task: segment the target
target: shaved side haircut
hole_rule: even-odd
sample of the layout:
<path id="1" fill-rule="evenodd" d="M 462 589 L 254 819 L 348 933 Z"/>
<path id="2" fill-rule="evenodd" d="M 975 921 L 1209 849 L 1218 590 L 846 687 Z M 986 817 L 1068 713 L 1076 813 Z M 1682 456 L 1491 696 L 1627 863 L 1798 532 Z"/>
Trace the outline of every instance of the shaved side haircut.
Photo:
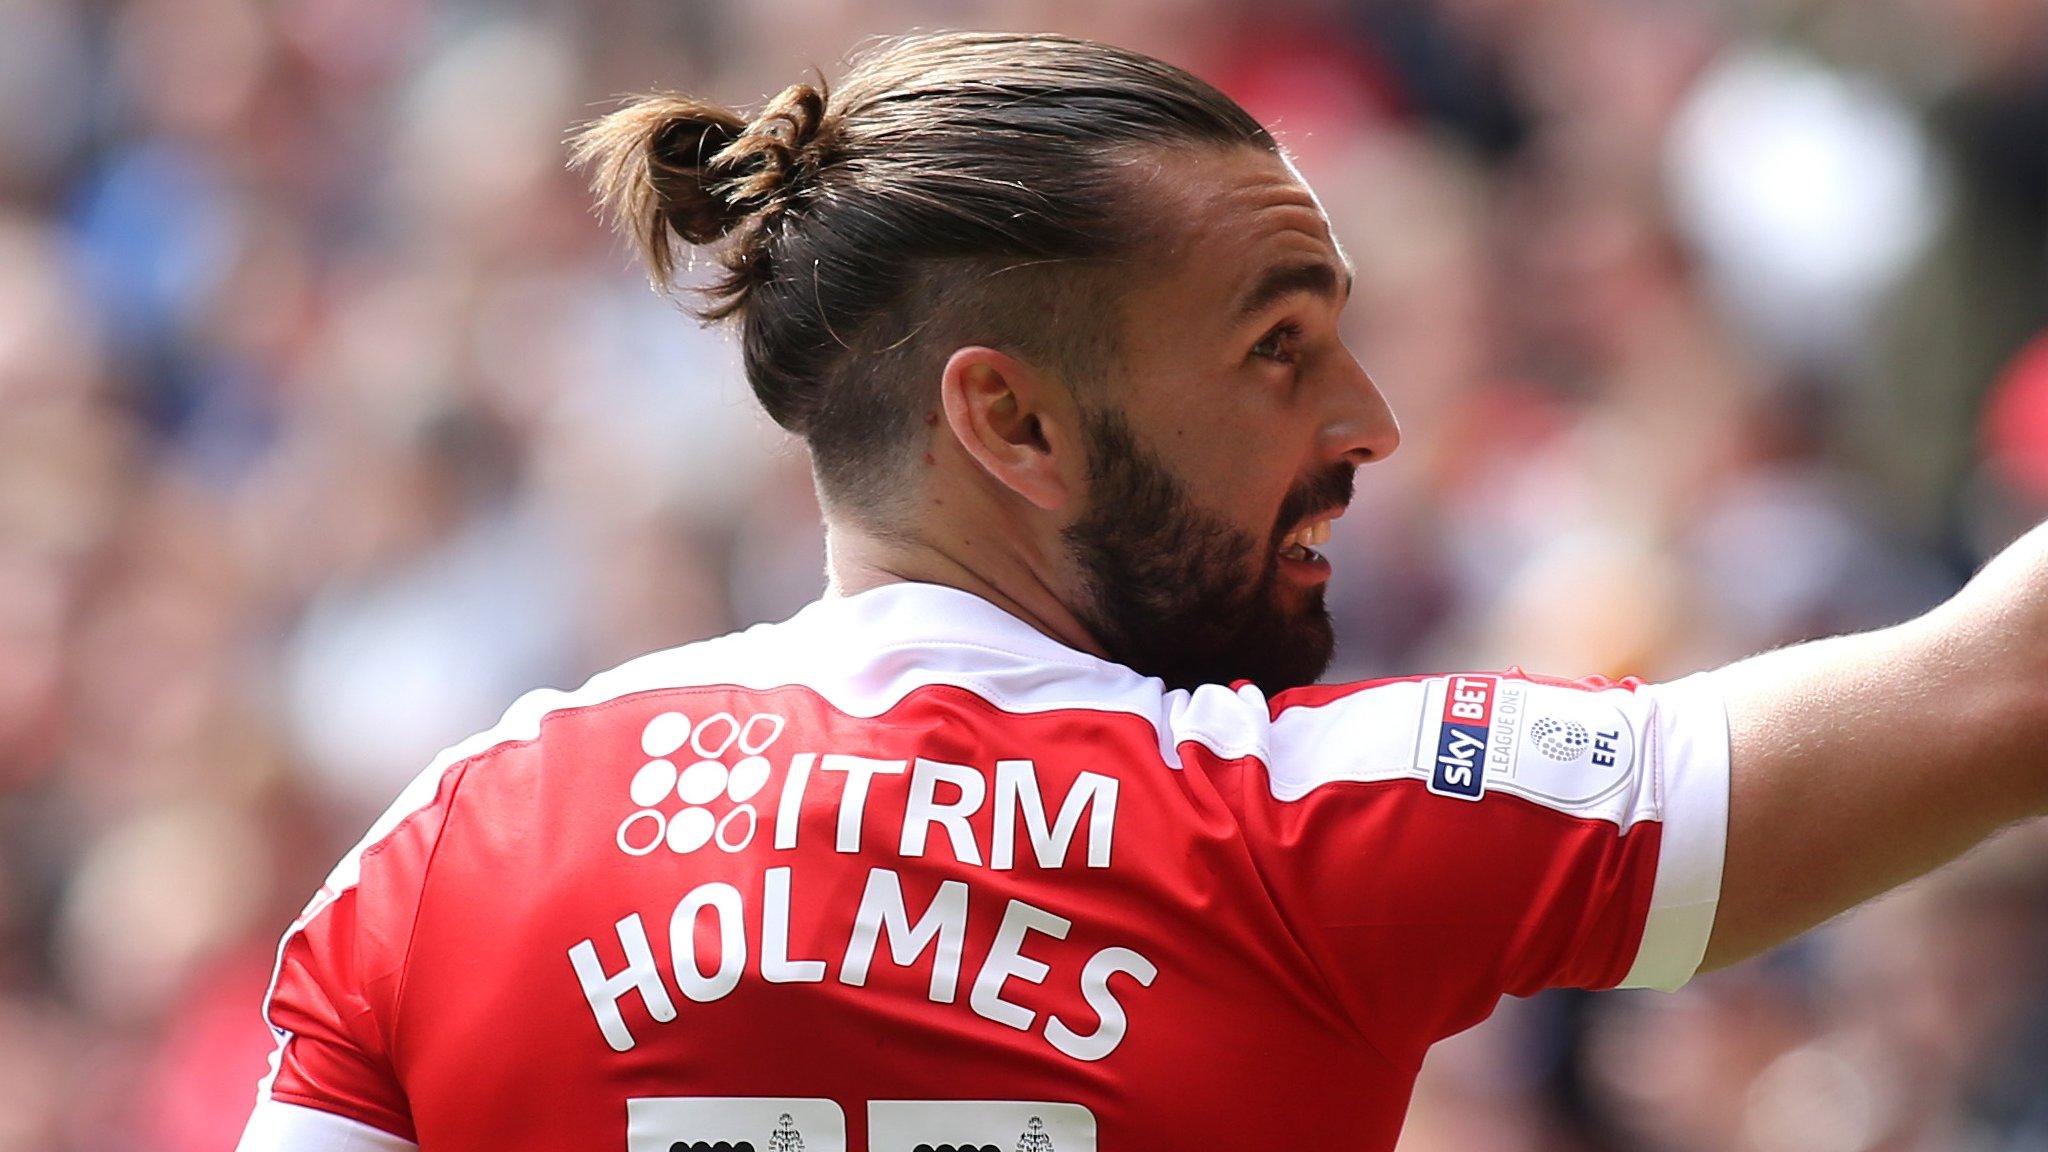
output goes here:
<path id="1" fill-rule="evenodd" d="M 718 275 L 702 289 L 699 317 L 739 324 L 747 380 L 772 419 L 807 440 L 827 505 L 881 529 L 888 525 L 947 355 L 965 344 L 989 345 L 1060 373 L 1076 387 L 1113 369 L 1118 267 L 1158 234 L 1132 167 L 1150 150 L 1248 146 L 1276 153 L 1272 136 L 1235 102 L 1192 74 L 1125 49 L 1052 35 L 947 33 L 890 40 L 858 58 L 834 92 L 807 83 L 790 86 L 750 117 L 685 95 L 641 97 L 578 132 L 574 161 L 589 172 L 604 215 L 634 243 L 659 288 L 674 287 L 681 251 L 700 245 L 714 250 Z"/>

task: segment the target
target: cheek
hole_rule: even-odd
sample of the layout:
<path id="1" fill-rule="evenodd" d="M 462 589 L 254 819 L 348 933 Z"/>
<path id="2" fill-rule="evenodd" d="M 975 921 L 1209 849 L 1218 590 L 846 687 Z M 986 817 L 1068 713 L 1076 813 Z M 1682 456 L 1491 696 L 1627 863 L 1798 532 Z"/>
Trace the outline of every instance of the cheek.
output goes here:
<path id="1" fill-rule="evenodd" d="M 1274 460 L 1271 448 L 1247 438 L 1246 442 L 1221 457 L 1207 473 L 1201 497 L 1207 506 L 1226 518 L 1233 526 L 1263 542 L 1275 529 L 1279 511 L 1289 492 L 1294 471 L 1291 465 Z"/>
<path id="2" fill-rule="evenodd" d="M 1134 418 L 1147 420 L 1153 430 L 1146 436 L 1172 463 L 1173 470 L 1199 508 L 1260 539 L 1270 534 L 1281 505 L 1303 467 L 1302 433 L 1258 383 L 1240 380 L 1212 382 L 1213 387 L 1182 389 L 1176 402 Z"/>
<path id="3" fill-rule="evenodd" d="M 1270 529 L 1282 502 L 1314 458 L 1314 427 L 1264 393 L 1265 387 L 1246 384 L 1237 389 L 1238 397 L 1227 407 L 1220 406 L 1209 414 L 1213 436 L 1210 476 L 1217 480 L 1219 507 L 1232 508 L 1239 523 L 1255 523 L 1261 532 Z"/>

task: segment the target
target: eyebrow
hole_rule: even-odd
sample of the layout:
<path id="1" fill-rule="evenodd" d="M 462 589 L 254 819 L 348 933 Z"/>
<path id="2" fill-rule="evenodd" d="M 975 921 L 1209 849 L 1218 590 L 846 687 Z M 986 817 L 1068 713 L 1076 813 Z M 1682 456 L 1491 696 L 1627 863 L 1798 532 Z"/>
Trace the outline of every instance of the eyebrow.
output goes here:
<path id="1" fill-rule="evenodd" d="M 1324 260 L 1281 265 L 1267 269 L 1243 295 L 1237 309 L 1239 318 L 1249 318 L 1286 296 L 1297 293 L 1307 293 L 1329 298 L 1348 297 L 1354 278 L 1352 271 L 1347 265 L 1341 272 L 1341 294 L 1339 269 Z"/>

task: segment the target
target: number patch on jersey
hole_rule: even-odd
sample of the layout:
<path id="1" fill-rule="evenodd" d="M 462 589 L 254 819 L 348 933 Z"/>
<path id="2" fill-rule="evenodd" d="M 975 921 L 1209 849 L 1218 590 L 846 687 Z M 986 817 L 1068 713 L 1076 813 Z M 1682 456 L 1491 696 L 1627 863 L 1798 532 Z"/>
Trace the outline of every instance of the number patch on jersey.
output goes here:
<path id="1" fill-rule="evenodd" d="M 628 1099 L 628 1152 L 847 1152 L 845 1113 L 834 1100 L 817 1098 L 727 1097 L 646 1097 Z"/>
<path id="2" fill-rule="evenodd" d="M 967 1100 L 879 1100 L 868 1103 L 870 1152 L 938 1152 L 949 1148 L 959 1152 L 979 1152 L 992 1147 L 1001 1152 L 1094 1152 L 1097 1146 L 1095 1118 L 1087 1108 L 1073 1103 Z"/>
<path id="3" fill-rule="evenodd" d="M 847 1152 L 845 1115 L 836 1101 L 819 1098 L 727 1097 L 645 1097 L 628 1099 L 628 1152 Z M 881 1100 L 868 1102 L 868 1152 L 1096 1152 L 1096 1119 L 1084 1105 L 1057 1102 L 966 1100 Z"/>

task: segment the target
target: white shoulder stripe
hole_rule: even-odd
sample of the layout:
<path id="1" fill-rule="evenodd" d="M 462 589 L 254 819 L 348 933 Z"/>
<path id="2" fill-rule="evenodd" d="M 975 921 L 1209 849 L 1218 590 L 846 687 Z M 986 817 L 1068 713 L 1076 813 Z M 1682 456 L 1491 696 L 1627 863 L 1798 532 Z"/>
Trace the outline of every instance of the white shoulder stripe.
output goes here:
<path id="1" fill-rule="evenodd" d="M 236 1152 L 417 1152 L 417 1144 L 339 1115 L 278 1101 L 264 1100 L 255 1109 L 236 1148 Z"/>
<path id="2" fill-rule="evenodd" d="M 722 685 L 761 691 L 794 686 L 816 692 L 836 710 L 857 718 L 883 715 L 920 688 L 957 687 L 1013 715 L 1082 711 L 1123 713 L 1145 720 L 1157 733 L 1161 756 L 1170 767 L 1180 767 L 1178 745 L 1192 739 L 1224 758 L 1264 754 L 1268 748 L 1266 700 L 1257 690 L 1210 685 L 1192 691 L 1168 690 L 1160 681 L 1059 645 L 999 610 L 964 593 L 918 585 L 896 585 L 851 598 L 818 602 L 788 621 L 641 657 L 595 677 L 576 692 L 540 690 L 521 698 L 496 726 L 444 752 L 437 765 L 475 756 L 498 744 L 535 737 L 546 714 L 647 691 Z M 901 611 L 906 588 L 968 601 L 923 602 L 914 617 Z"/>
<path id="3" fill-rule="evenodd" d="M 1265 758 L 1270 791 L 1276 800 L 1297 801 L 1322 785 L 1342 781 L 1376 781 L 1420 777 L 1418 750 L 1423 728 L 1425 686 L 1422 682 L 1396 681 L 1360 690 L 1324 704 L 1286 708 L 1271 722 L 1272 755 Z"/>

